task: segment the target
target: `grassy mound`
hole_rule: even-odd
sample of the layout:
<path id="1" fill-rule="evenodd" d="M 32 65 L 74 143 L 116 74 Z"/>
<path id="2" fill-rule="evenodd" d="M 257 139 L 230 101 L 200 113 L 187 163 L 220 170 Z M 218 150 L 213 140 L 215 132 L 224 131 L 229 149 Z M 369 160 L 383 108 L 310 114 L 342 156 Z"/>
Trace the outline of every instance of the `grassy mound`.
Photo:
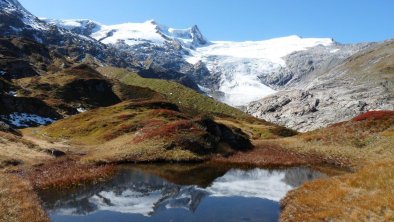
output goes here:
<path id="1" fill-rule="evenodd" d="M 180 112 L 177 106 L 164 100 L 153 100 L 137 101 L 126 101 L 113 106 L 95 109 L 69 118 L 58 121 L 48 126 L 38 129 L 40 133 L 55 139 L 67 140 L 74 144 L 78 144 L 81 150 L 88 154 L 83 160 L 97 162 L 135 162 L 158 161 L 193 161 L 206 159 L 213 154 L 228 154 L 238 150 L 248 150 L 251 146 L 248 136 L 238 129 L 219 124 L 204 116 L 193 116 Z"/>

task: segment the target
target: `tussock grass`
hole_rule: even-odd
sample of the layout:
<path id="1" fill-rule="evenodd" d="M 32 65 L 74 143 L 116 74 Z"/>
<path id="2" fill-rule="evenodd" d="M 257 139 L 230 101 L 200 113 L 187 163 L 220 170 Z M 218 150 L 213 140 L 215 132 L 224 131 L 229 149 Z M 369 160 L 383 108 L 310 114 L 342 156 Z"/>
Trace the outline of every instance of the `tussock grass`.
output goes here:
<path id="1" fill-rule="evenodd" d="M 3 222 L 48 222 L 50 221 L 47 215 L 43 209 L 39 200 L 29 183 L 14 175 L 0 173 L 0 221 Z"/>

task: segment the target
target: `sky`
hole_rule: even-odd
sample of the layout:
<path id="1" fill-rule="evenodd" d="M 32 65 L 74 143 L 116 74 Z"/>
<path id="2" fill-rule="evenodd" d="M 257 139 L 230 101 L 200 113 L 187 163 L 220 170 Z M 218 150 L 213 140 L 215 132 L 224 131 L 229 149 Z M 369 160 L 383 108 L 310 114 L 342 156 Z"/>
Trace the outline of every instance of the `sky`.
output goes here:
<path id="1" fill-rule="evenodd" d="M 108 25 L 129 22 L 141 22 L 153 19 L 160 24 L 175 28 L 186 28 L 196 24 L 209 40 L 245 41 L 250 40 L 261 40 L 292 35 L 298 35 L 302 37 L 330 37 L 341 43 L 351 43 L 373 41 L 382 41 L 394 37 L 394 0 L 269 0 L 139 0 L 20 0 L 23 6 L 38 17 L 61 19 L 82 18 L 91 19 Z"/>

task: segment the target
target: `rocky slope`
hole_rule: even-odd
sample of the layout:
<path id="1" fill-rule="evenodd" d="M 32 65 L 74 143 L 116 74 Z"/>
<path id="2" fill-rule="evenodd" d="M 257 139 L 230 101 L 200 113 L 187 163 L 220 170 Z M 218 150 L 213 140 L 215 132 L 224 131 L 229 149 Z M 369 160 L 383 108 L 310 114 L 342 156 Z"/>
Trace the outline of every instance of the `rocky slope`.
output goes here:
<path id="1" fill-rule="evenodd" d="M 389 40 L 385 42 L 371 45 L 363 50 L 348 58 L 338 65 L 332 67 L 325 65 L 319 70 L 313 72 L 307 75 L 301 75 L 301 80 L 289 82 L 288 90 L 280 92 L 248 105 L 247 112 L 261 118 L 295 129 L 302 131 L 307 131 L 323 127 L 333 123 L 343 121 L 361 113 L 372 110 L 394 110 L 394 80 L 393 76 L 394 72 L 394 40 Z"/>

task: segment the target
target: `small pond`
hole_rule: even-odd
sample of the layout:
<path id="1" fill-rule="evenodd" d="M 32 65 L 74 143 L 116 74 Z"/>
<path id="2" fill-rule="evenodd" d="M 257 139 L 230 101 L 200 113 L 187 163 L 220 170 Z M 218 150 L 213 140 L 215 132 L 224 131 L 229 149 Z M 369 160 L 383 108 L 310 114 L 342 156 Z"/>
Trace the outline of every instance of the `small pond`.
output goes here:
<path id="1" fill-rule="evenodd" d="M 174 165 L 162 164 L 160 165 L 144 165 L 122 166 L 119 171 L 111 180 L 99 184 L 80 187 L 72 190 L 43 190 L 39 194 L 52 221 L 61 222 L 71 222 L 85 221 L 103 222 L 150 221 L 167 221 L 171 222 L 198 221 L 204 222 L 211 221 L 278 221 L 280 211 L 279 200 L 285 196 L 287 192 L 307 181 L 326 176 L 321 173 L 305 167 L 300 167 L 277 170 L 271 170 L 256 168 L 239 168 L 235 167 L 200 164 L 196 165 Z"/>

